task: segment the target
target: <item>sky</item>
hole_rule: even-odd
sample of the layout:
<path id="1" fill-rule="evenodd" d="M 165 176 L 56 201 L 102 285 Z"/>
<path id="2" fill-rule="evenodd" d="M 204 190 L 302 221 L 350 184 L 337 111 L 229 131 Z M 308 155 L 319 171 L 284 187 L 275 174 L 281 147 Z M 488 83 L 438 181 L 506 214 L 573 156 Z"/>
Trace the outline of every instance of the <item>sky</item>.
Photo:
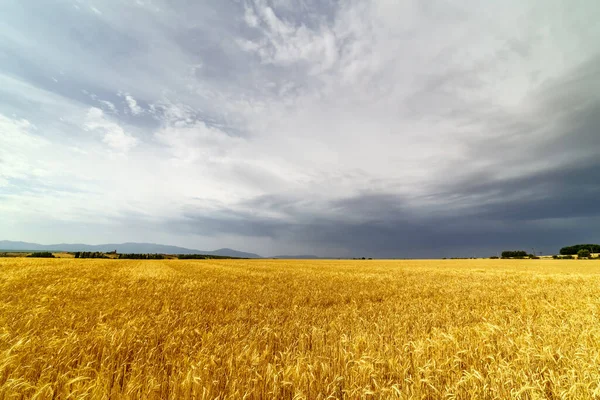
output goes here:
<path id="1" fill-rule="evenodd" d="M 152 242 L 209 250 L 225 247 L 267 255 L 296 254 L 348 257 L 456 257 L 489 256 L 508 249 L 553 253 L 566 244 L 600 242 L 600 23 L 600 2 L 593 0 L 201 0 L 1 0 L 0 5 L 0 239 L 49 243 L 85 243 Z"/>

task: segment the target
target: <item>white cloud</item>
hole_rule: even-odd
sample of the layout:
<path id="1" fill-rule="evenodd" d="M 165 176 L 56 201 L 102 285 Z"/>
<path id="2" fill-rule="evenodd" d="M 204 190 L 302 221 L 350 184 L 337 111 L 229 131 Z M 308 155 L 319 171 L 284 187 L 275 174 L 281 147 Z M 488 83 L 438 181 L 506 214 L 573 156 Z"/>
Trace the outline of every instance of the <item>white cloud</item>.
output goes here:
<path id="1" fill-rule="evenodd" d="M 137 145 L 138 141 L 136 138 L 126 133 L 120 125 L 107 119 L 103 111 L 98 108 L 93 107 L 88 110 L 86 117 L 86 121 L 84 125 L 86 130 L 99 132 L 103 134 L 103 141 L 114 150 L 123 153 L 127 152 Z"/>
<path id="2" fill-rule="evenodd" d="M 259 41 L 242 40 L 238 42 L 244 50 L 256 52 L 264 63 L 286 66 L 302 61 L 309 64 L 311 74 L 317 74 L 328 70 L 333 67 L 338 58 L 338 48 L 335 33 L 325 25 L 321 25 L 318 30 L 313 30 L 302 24 L 296 26 L 279 18 L 271 7 L 264 0 L 257 0 L 253 8 L 246 5 L 244 18 L 249 27 L 260 29 L 265 36 Z"/>
<path id="3" fill-rule="evenodd" d="M 117 111 L 115 105 L 111 102 L 103 100 L 98 101 L 110 112 L 112 113 L 116 113 Z"/>
<path id="4" fill-rule="evenodd" d="M 246 4 L 244 18 L 245 21 L 249 26 L 253 28 L 258 27 L 259 23 L 259 19 L 258 17 L 252 8 L 247 5 Z"/>
<path id="5" fill-rule="evenodd" d="M 130 95 L 125 95 L 125 98 L 130 111 L 134 115 L 138 115 L 143 113 L 143 109 L 138 105 L 136 100 Z"/>
<path id="6" fill-rule="evenodd" d="M 20 144 L 33 145 L 37 144 L 40 140 L 30 135 L 29 131 L 36 128 L 26 119 L 20 119 L 10 118 L 4 115 L 0 114 L 0 130 L 2 133 L 2 139 L 5 144 L 4 149 L 11 145 Z"/>
<path id="7" fill-rule="evenodd" d="M 486 162 L 472 152 L 484 138 L 489 141 L 510 136 L 515 126 L 529 122 L 535 125 L 519 141 L 523 144 L 542 143 L 549 132 L 543 134 L 548 117 L 544 109 L 532 114 L 525 110 L 540 101 L 534 91 L 540 84 L 530 78 L 541 70 L 548 82 L 568 72 L 587 56 L 581 51 L 568 61 L 564 58 L 549 64 L 549 57 L 566 53 L 573 45 L 559 39 L 574 32 L 568 28 L 557 29 L 552 36 L 539 35 L 547 21 L 557 17 L 549 11 L 537 10 L 539 4 L 504 3 L 487 10 L 473 4 L 424 4 L 420 2 L 352 2 L 338 9 L 334 22 L 306 24 L 283 19 L 267 2 L 257 0 L 246 11 L 245 21 L 262 33 L 257 39 L 241 41 L 244 50 L 258 54 L 263 62 L 290 68 L 288 78 L 298 89 L 283 96 L 261 101 L 259 109 L 254 103 L 246 109 L 236 104 L 237 109 L 247 113 L 248 125 L 270 154 L 263 157 L 275 159 L 278 153 L 288 153 L 287 161 L 294 163 L 296 170 L 309 171 L 319 177 L 355 169 L 365 172 L 365 182 L 353 181 L 354 191 L 371 181 L 386 182 L 387 189 L 417 196 L 436 190 L 433 186 L 448 179 L 448 170 L 456 180 L 480 171 L 484 163 L 490 169 L 513 169 L 502 165 L 501 156 L 486 155 Z M 534 161 L 527 153 L 515 152 L 514 172 L 527 170 Z M 499 127 L 494 118 L 511 119 L 516 125 Z M 586 35 L 587 46 L 598 50 L 598 46 Z M 328 192 L 338 193 L 335 189 L 344 180 L 338 180 Z M 311 149 L 305 157 L 293 149 Z M 516 50 L 515 43 L 528 43 Z"/>
<path id="8" fill-rule="evenodd" d="M 0 114 L 0 179 L 2 177 L 5 183 L 10 179 L 26 179 L 32 176 L 43 175 L 45 172 L 38 161 L 29 157 L 36 150 L 47 146 L 48 142 L 44 139 L 31 133 L 36 129 L 28 120 L 11 118 L 4 115 Z"/>
<path id="9" fill-rule="evenodd" d="M 195 162 L 201 160 L 206 162 L 213 161 L 224 158 L 229 153 L 242 141 L 238 138 L 231 137 L 222 131 L 216 128 L 208 126 L 202 121 L 196 121 L 189 123 L 180 121 L 173 124 L 168 124 L 155 133 L 155 137 L 158 142 L 167 146 L 172 155 L 178 160 L 185 162 Z"/>

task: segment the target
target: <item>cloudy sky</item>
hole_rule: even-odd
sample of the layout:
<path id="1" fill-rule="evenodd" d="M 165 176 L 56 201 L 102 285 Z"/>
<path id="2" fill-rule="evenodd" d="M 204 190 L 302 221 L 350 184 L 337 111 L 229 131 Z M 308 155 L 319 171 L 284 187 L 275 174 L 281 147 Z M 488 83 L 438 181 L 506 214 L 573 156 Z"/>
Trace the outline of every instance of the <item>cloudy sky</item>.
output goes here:
<path id="1" fill-rule="evenodd" d="M 265 254 L 309 254 L 343 256 L 404 257 L 489 255 L 511 248 L 551 252 L 566 244 L 600 241 L 600 25 L 598 0 L 130 0 L 1 0 L 0 5 L 0 239 L 58 243 L 155 242 L 208 250 L 225 246 Z"/>

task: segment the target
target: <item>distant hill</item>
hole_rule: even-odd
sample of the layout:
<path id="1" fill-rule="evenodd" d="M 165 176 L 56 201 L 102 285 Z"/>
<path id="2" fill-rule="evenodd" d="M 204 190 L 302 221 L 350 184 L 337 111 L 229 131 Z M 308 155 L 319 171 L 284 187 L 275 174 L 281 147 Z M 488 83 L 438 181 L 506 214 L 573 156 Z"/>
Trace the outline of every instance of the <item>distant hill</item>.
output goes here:
<path id="1" fill-rule="evenodd" d="M 320 257 L 313 255 L 277 255 L 270 258 L 279 259 L 319 259 L 322 257 Z"/>
<path id="2" fill-rule="evenodd" d="M 199 250 L 167 245 L 148 243 L 131 243 L 90 245 L 86 244 L 65 244 L 67 243 L 46 245 L 35 243 L 2 240 L 0 243 L 0 250 L 25 251 L 60 251 L 73 252 L 78 251 L 101 252 L 110 252 L 115 250 L 119 253 L 136 253 L 183 254 L 199 254 L 246 258 L 262 258 L 260 255 L 224 248 L 212 251 Z"/>
<path id="3" fill-rule="evenodd" d="M 215 250 L 206 254 L 210 254 L 230 257 L 249 258 L 262 258 L 261 256 L 256 254 L 252 253 L 243 252 L 228 248 L 220 248 L 222 249 Z M 201 253 L 204 254 L 206 253 Z"/>

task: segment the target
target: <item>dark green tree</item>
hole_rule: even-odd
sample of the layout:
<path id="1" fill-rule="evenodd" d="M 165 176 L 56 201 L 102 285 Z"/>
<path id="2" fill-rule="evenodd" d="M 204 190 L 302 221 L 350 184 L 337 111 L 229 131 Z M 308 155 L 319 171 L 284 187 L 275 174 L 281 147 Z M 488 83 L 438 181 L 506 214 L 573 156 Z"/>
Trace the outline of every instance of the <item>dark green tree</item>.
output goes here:
<path id="1" fill-rule="evenodd" d="M 50 252 L 35 252 L 31 254 L 26 257 L 37 258 L 55 258 L 55 256 Z"/>
<path id="2" fill-rule="evenodd" d="M 593 253 L 599 253 L 600 251 L 600 245 L 596 244 L 578 244 L 576 245 L 564 247 L 560 249 L 560 254 L 563 255 L 574 255 L 578 254 L 579 250 L 586 249 Z"/>
<path id="3" fill-rule="evenodd" d="M 520 251 L 503 251 L 501 255 L 502 255 L 502 258 L 524 258 L 528 256 L 528 255 L 526 251 L 518 250 Z"/>
<path id="4" fill-rule="evenodd" d="M 590 258 L 591 253 L 590 252 L 588 249 L 581 249 L 577 252 L 578 258 Z"/>

